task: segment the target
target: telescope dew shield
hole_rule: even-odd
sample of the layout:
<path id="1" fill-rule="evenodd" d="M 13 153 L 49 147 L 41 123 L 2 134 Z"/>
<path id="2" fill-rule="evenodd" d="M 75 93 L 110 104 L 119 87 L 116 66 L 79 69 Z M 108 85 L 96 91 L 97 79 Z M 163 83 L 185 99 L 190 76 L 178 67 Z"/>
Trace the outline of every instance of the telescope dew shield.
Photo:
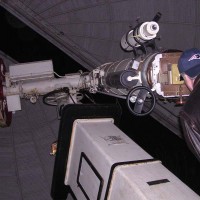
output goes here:
<path id="1" fill-rule="evenodd" d="M 147 41 L 155 38 L 157 33 L 158 33 L 159 29 L 159 25 L 155 22 L 146 22 L 142 24 L 141 25 L 138 30 L 138 38 L 143 39 L 141 40 Z"/>

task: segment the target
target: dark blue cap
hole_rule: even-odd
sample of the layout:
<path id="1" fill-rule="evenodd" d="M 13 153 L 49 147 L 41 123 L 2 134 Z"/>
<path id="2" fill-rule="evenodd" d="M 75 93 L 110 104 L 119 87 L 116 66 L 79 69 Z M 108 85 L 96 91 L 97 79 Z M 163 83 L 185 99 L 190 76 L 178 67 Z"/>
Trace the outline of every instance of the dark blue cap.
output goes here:
<path id="1" fill-rule="evenodd" d="M 193 78 L 199 74 L 200 74 L 200 50 L 195 48 L 194 48 L 184 51 L 181 55 L 178 64 L 178 66 L 180 74 L 183 73 L 187 74 L 188 76 Z"/>

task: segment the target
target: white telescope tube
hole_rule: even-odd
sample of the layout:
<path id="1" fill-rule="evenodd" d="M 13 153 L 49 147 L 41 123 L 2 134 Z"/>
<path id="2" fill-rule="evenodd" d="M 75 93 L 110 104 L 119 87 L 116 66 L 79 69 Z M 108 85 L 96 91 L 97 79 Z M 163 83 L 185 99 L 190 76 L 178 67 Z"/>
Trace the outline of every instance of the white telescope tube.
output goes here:
<path id="1" fill-rule="evenodd" d="M 121 46 L 124 50 L 128 51 L 132 51 L 133 49 L 133 47 L 137 47 L 142 46 L 138 43 L 144 43 L 155 38 L 156 37 L 159 30 L 159 24 L 153 21 L 149 21 L 151 22 L 145 22 L 143 23 L 137 28 L 129 31 L 128 33 L 124 34 L 121 40 Z"/>
<path id="2" fill-rule="evenodd" d="M 152 21 L 150 22 L 146 22 L 141 25 L 138 30 L 138 37 L 143 40 L 150 40 L 156 37 L 157 34 L 159 30 L 159 26 L 156 22 Z"/>
<path id="3" fill-rule="evenodd" d="M 69 87 L 76 88 L 81 86 L 82 85 L 81 80 L 82 82 L 80 75 L 74 75 L 70 76 L 66 76 L 62 78 L 55 78 L 47 80 L 43 80 L 31 82 L 23 83 L 18 83 L 14 86 L 10 87 L 3 87 L 3 92 L 4 96 L 13 95 L 18 95 L 29 94 L 35 91 L 40 95 L 42 95 L 52 91 L 59 88 L 64 87 Z"/>

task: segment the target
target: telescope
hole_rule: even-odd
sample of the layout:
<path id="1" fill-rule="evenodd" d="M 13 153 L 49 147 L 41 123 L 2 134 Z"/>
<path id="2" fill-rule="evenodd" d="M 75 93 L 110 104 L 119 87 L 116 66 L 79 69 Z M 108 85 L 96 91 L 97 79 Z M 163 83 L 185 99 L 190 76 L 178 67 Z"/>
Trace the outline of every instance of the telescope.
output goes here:
<path id="1" fill-rule="evenodd" d="M 144 22 L 137 24 L 135 28 L 129 31 L 121 38 L 121 47 L 126 51 L 134 51 L 133 57 L 103 64 L 91 71 L 87 72 L 79 72 L 60 76 L 54 72 L 52 60 L 39 61 L 35 62 L 14 64 L 9 66 L 9 71 L 5 71 L 5 66 L 2 59 L 0 61 L 1 68 L 0 73 L 0 103 L 1 107 L 0 114 L 0 125 L 2 128 L 10 125 L 12 113 L 21 110 L 20 98 L 29 99 L 31 103 L 37 103 L 39 96 L 43 96 L 43 103 L 52 106 L 57 106 L 58 116 L 61 116 L 62 108 L 68 104 L 77 104 L 82 103 L 83 98 L 87 97 L 86 92 L 94 94 L 98 93 L 123 99 L 126 101 L 128 108 L 133 115 L 140 116 L 145 116 L 149 114 L 153 111 L 157 100 L 168 100 L 177 102 L 180 105 L 184 103 L 183 98 L 188 96 L 190 93 L 180 76 L 177 65 L 181 52 L 168 50 L 164 51 L 159 51 L 155 45 L 155 41 L 159 28 L 158 21 L 161 15 L 159 12 L 152 21 Z M 147 50 L 151 47 L 151 51 Z"/>

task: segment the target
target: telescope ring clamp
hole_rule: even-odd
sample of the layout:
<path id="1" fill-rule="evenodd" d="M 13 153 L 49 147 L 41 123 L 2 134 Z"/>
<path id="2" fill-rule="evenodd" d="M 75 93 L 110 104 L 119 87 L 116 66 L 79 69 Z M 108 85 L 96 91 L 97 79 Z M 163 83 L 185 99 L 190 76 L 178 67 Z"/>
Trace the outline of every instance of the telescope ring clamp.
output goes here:
<path id="1" fill-rule="evenodd" d="M 154 94 L 152 90 L 149 88 L 145 86 L 138 86 L 129 91 L 129 92 L 126 98 L 127 105 L 129 110 L 133 115 L 140 116 L 145 116 L 151 113 L 153 110 L 156 104 L 156 99 Z"/>

